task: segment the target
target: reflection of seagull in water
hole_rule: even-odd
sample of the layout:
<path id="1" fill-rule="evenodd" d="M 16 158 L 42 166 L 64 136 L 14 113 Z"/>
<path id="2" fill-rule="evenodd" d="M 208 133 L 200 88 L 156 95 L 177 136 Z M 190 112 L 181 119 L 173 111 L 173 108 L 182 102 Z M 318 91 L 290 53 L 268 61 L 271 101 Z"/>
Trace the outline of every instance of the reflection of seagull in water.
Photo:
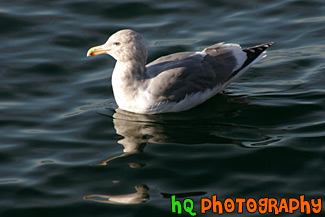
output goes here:
<path id="1" fill-rule="evenodd" d="M 112 118 L 116 134 L 122 137 L 116 142 L 123 146 L 123 150 L 121 154 L 115 155 L 91 166 L 104 166 L 113 160 L 131 155 L 137 154 L 143 152 L 147 144 L 168 144 L 172 143 L 185 144 L 198 144 L 205 143 L 228 144 L 232 144 L 241 145 L 241 143 L 235 140 L 219 134 L 217 133 L 223 131 L 232 132 L 236 127 L 229 125 L 221 124 L 216 126 L 214 122 L 212 129 L 208 127 L 209 125 L 203 121 L 205 120 L 209 121 L 220 116 L 220 112 L 223 116 L 227 108 L 235 111 L 230 115 L 236 115 L 236 111 L 242 105 L 226 103 L 222 103 L 219 99 L 220 106 L 205 106 L 218 112 L 203 112 L 205 114 L 200 114 L 204 109 L 203 107 L 199 110 L 194 109 L 189 112 L 153 115 L 135 114 L 118 108 L 113 115 L 100 114 Z M 143 163 L 129 163 L 130 168 L 137 168 L 145 166 Z M 241 127 L 241 131 L 245 131 L 245 128 Z M 201 124 L 197 123 L 199 119 L 202 123 Z M 203 128 L 205 130 L 199 130 Z"/>
<path id="2" fill-rule="evenodd" d="M 219 43 L 206 48 L 200 52 L 187 52 L 177 53 L 161 57 L 154 61 L 146 65 L 147 57 L 147 50 L 145 42 L 141 35 L 132 30 L 121 30 L 111 36 L 104 45 L 91 48 L 88 52 L 86 56 L 95 56 L 101 54 L 109 54 L 117 60 L 112 77 L 112 86 L 116 102 L 120 108 L 129 111 L 138 113 L 149 114 L 184 111 L 192 108 L 202 103 L 223 90 L 233 81 L 237 78 L 254 63 L 266 56 L 264 51 L 273 43 L 267 43 L 242 50 L 238 44 L 231 44 Z"/>
<path id="3" fill-rule="evenodd" d="M 137 192 L 135 193 L 128 194 L 112 195 L 92 194 L 93 195 L 83 196 L 84 200 L 87 200 L 102 203 L 114 204 L 121 205 L 125 205 L 138 204 L 143 203 L 149 200 L 150 196 L 148 191 L 150 190 L 148 186 L 144 184 L 140 185 L 136 185 L 135 188 Z M 160 192 L 163 198 L 168 198 L 169 200 L 172 195 L 173 195 L 177 197 L 178 198 L 184 198 L 204 195 L 206 192 L 201 191 L 197 191 L 195 192 L 192 191 L 188 192 L 184 192 L 180 193 L 176 192 L 170 193 Z"/>
<path id="4" fill-rule="evenodd" d="M 115 204 L 126 204 L 124 205 L 131 204 L 137 204 L 145 202 L 149 199 L 149 194 L 146 192 L 150 189 L 145 185 L 138 185 L 134 188 L 138 191 L 135 193 L 130 194 L 112 195 L 100 195 L 96 194 L 90 195 L 84 197 L 85 200 L 89 200 L 97 202 Z"/>

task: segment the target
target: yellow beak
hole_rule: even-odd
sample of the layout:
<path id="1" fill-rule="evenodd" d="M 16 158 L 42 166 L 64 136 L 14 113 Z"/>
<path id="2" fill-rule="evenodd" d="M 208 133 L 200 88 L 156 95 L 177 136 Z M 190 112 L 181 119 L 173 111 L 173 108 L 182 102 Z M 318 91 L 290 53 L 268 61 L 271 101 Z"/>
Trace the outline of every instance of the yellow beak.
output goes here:
<path id="1" fill-rule="evenodd" d="M 105 54 L 108 50 L 102 47 L 104 46 L 102 45 L 94 47 L 93 47 L 89 49 L 87 53 L 87 57 L 92 56 L 96 56 L 101 54 Z"/>

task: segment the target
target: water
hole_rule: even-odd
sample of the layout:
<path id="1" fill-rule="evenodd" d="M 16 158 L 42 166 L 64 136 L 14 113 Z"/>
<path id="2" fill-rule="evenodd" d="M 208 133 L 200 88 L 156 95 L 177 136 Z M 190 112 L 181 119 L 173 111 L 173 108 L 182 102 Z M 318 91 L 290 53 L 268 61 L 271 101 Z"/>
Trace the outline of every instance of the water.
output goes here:
<path id="1" fill-rule="evenodd" d="M 1 50 L 0 63 L 0 116 L 1 161 L 0 178 L 0 215 L 5 217 L 46 216 L 92 217 L 111 216 L 181 216 L 171 213 L 171 195 L 177 195 L 177 200 L 192 199 L 198 216 L 218 216 L 210 210 L 204 215 L 200 214 L 200 198 L 215 195 L 222 201 L 228 198 L 299 198 L 303 193 L 308 200 L 315 198 L 324 198 L 325 87 L 325 4 L 322 0 L 280 1 L 151 1 L 147 0 L 131 1 L 49 1 L 31 0 L 27 1 L 10 1 L 0 3 Z M 106 55 L 86 59 L 86 52 L 90 47 L 104 43 L 110 34 L 122 28 L 131 28 L 141 33 L 149 44 L 149 62 L 160 56 L 175 52 L 200 50 L 207 46 L 222 41 L 239 43 L 244 47 L 272 41 L 276 43 L 268 50 L 268 57 L 259 62 L 226 90 L 224 95 L 219 95 L 202 105 L 190 111 L 179 113 L 153 116 L 132 114 L 119 110 L 114 100 L 110 80 L 115 61 Z M 244 208 L 244 214 L 232 213 L 223 216 L 260 216 L 258 212 L 250 214 Z M 292 216 L 305 216 L 297 210 Z M 116 203 L 106 203 L 108 197 Z M 183 212 L 182 216 L 191 216 Z"/>

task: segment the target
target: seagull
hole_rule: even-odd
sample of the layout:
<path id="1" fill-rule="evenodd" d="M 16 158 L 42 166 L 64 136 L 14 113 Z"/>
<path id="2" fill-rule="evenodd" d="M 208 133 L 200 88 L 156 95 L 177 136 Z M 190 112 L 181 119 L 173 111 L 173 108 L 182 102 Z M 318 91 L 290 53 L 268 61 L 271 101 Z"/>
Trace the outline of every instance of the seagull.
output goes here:
<path id="1" fill-rule="evenodd" d="M 240 45 L 231 43 L 218 43 L 206 48 L 202 51 L 192 52 L 184 52 L 176 53 L 161 57 L 146 65 L 147 59 L 147 49 L 145 40 L 141 35 L 133 30 L 125 29 L 117 32 L 110 36 L 105 44 L 91 48 L 87 51 L 87 56 L 96 56 L 102 54 L 109 54 L 117 61 L 112 75 L 112 88 L 117 105 L 122 109 L 131 112 L 143 114 L 152 114 L 178 112 L 188 110 L 204 102 L 222 91 L 252 65 L 266 56 L 266 50 L 273 42 L 263 44 L 241 50 Z"/>

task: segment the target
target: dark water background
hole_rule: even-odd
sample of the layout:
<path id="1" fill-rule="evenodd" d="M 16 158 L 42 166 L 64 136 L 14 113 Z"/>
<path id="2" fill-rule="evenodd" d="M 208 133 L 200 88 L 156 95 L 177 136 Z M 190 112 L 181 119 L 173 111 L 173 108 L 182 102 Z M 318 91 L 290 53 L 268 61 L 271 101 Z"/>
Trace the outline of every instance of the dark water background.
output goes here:
<path id="1" fill-rule="evenodd" d="M 199 198 L 217 194 L 220 199 L 241 197 L 246 198 L 252 197 L 297 198 L 303 193 L 307 199 L 325 197 L 324 166 L 325 116 L 325 2 L 321 0 L 236 1 L 232 0 L 173 1 L 151 1 L 147 0 L 131 1 L 106 1 L 64 0 L 52 1 L 31 0 L 23 1 L 0 1 L 1 48 L 0 65 L 0 217 L 68 216 L 73 217 L 132 216 L 142 217 L 165 216 L 180 216 L 171 214 L 169 195 L 176 194 L 179 200 L 191 197 L 195 203 L 194 211 L 199 212 Z M 141 33 L 147 39 L 149 50 L 149 61 L 172 52 L 201 50 L 205 47 L 221 41 L 240 43 L 244 47 L 272 41 L 276 43 L 268 50 L 268 57 L 259 62 L 226 90 L 226 96 L 218 95 L 206 103 L 188 112 L 153 116 L 132 114 L 118 110 L 113 97 L 110 80 L 115 61 L 106 55 L 86 59 L 87 48 L 104 43 L 110 34 L 125 28 L 131 28 Z M 105 203 L 109 197 L 118 204 Z M 248 216 L 230 213 L 223 216 Z M 209 211 L 205 216 L 218 216 Z M 292 216 L 305 216 L 296 211 Z M 249 216 L 259 216 L 257 212 Z"/>

